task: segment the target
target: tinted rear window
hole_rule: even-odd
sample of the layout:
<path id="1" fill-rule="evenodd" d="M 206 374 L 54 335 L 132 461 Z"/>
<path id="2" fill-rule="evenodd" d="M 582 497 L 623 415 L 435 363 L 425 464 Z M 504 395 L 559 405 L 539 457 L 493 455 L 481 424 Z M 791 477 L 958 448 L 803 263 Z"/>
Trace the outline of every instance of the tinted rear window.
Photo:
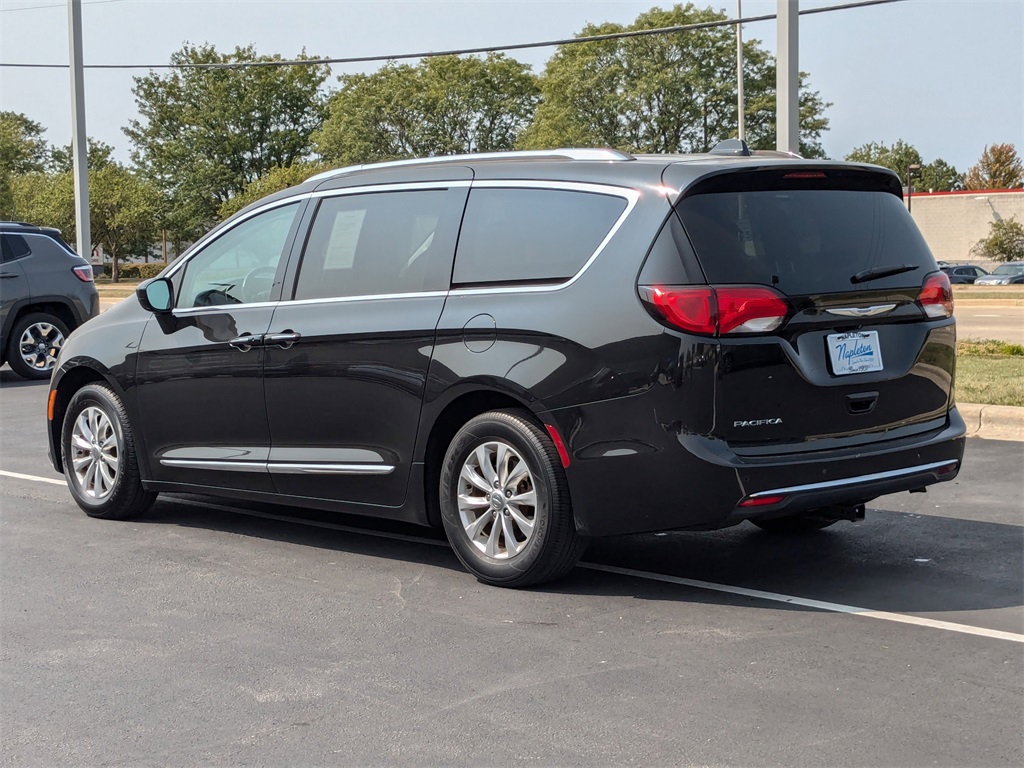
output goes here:
<path id="1" fill-rule="evenodd" d="M 700 194 L 682 199 L 677 209 L 705 273 L 710 283 L 754 283 L 772 285 L 791 295 L 839 292 L 852 290 L 851 276 L 865 270 L 907 264 L 918 266 L 917 270 L 861 283 L 861 288 L 889 288 L 921 285 L 925 275 L 936 269 L 931 253 L 899 197 L 887 192 L 794 189 Z"/>
<path id="2" fill-rule="evenodd" d="M 570 278 L 577 273 L 594 253 L 626 208 L 626 200 L 617 196 L 553 189 L 485 189 L 473 189 L 470 195 L 464 218 L 457 251 L 453 283 L 465 285 L 519 282 L 556 282 Z"/>

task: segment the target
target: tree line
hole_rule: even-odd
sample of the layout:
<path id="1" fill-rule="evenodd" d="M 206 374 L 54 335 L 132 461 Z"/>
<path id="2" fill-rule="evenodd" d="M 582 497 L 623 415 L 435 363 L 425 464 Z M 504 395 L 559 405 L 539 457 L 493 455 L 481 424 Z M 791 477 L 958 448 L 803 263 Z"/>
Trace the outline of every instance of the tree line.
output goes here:
<path id="1" fill-rule="evenodd" d="M 232 67 L 241 63 L 282 61 L 280 55 L 262 56 L 250 45 L 224 54 L 210 45 L 185 45 L 170 58 L 177 69 L 135 77 L 133 89 L 139 116 L 122 129 L 131 145 L 131 166 L 115 162 L 110 146 L 89 140 L 89 163 L 92 240 L 112 256 L 115 278 L 120 258 L 145 253 L 162 231 L 175 253 L 216 222 L 266 194 L 300 182 L 324 168 L 410 157 L 568 146 L 606 146 L 639 153 L 703 152 L 737 133 L 734 31 L 721 27 L 558 46 L 541 73 L 506 55 L 428 57 L 415 65 L 390 62 L 373 73 L 342 75 L 331 89 L 328 65 Z M 57 226 L 74 240 L 73 197 L 70 148 L 48 146 L 43 127 L 21 114 L 0 112 L 0 216 Z M 744 41 L 745 126 L 748 143 L 759 150 L 775 146 L 775 59 L 755 40 Z M 976 183 L 971 171 L 963 175 L 939 159 L 925 165 L 914 148 L 899 141 L 894 147 L 871 143 L 855 149 L 847 159 L 880 163 L 904 175 L 909 165 L 921 165 L 918 188 L 954 189 Z M 578 37 L 726 20 L 724 13 L 690 4 L 643 12 L 631 25 L 607 24 L 584 26 Z M 824 157 L 820 139 L 828 127 L 827 102 L 807 85 L 809 75 L 800 73 L 800 152 L 806 157 Z M 303 50 L 297 58 L 316 59 Z"/>

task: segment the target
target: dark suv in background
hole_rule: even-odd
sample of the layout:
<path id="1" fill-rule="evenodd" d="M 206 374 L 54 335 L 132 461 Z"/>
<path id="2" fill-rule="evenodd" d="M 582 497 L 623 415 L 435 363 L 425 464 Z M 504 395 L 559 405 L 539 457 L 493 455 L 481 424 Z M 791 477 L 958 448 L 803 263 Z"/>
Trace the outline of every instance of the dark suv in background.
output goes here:
<path id="1" fill-rule="evenodd" d="M 339 169 L 257 202 L 213 230 L 161 275 L 74 336 L 61 352 L 49 399 L 49 452 L 81 508 L 95 517 L 119 518 L 144 511 L 160 491 L 220 494 L 443 526 L 458 557 L 478 578 L 495 585 L 522 586 L 556 578 L 572 568 L 589 537 L 680 529 L 714 529 L 749 521 L 772 532 L 800 532 L 863 517 L 865 503 L 885 493 L 916 490 L 957 476 L 966 430 L 953 402 L 955 331 L 951 290 L 902 202 L 900 178 L 881 167 L 753 154 L 735 142 L 707 155 L 638 156 L 596 148 L 438 158 Z"/>
<path id="2" fill-rule="evenodd" d="M 15 222 L 0 222 L 0 365 L 7 362 L 15 373 L 30 379 L 44 379 L 50 377 L 58 353 L 69 333 L 99 313 L 99 302 L 91 266 L 66 243 L 56 229 Z"/>

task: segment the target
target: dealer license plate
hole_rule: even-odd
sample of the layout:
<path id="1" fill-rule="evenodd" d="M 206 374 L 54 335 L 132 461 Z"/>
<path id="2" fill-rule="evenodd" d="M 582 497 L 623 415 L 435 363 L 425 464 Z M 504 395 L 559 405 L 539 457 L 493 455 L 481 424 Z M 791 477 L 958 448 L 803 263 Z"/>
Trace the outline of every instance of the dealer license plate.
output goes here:
<path id="1" fill-rule="evenodd" d="M 877 330 L 827 335 L 827 341 L 833 372 L 836 376 L 883 370 L 883 366 Z"/>

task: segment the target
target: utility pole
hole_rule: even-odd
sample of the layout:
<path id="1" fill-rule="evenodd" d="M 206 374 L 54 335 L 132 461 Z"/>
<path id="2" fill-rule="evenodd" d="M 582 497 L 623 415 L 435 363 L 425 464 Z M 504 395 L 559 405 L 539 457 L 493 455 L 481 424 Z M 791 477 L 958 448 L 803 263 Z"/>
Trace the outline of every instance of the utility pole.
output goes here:
<path id="1" fill-rule="evenodd" d="M 745 142 L 745 110 L 744 87 L 743 62 L 742 24 L 737 22 L 736 27 L 737 57 L 738 128 L 738 139 Z M 737 20 L 742 19 L 742 10 L 741 6 L 742 0 L 737 0 Z"/>
<path id="2" fill-rule="evenodd" d="M 71 81 L 72 115 L 72 150 L 75 199 L 76 243 L 79 255 L 91 262 L 92 247 L 87 166 L 87 140 L 84 93 L 84 72 L 83 68 L 81 0 L 68 0 L 69 26 L 69 54 Z"/>
<path id="3" fill-rule="evenodd" d="M 778 0 L 777 9 L 777 35 L 778 41 L 777 68 L 777 150 L 799 154 L 799 75 L 798 34 L 799 4 L 798 0 Z"/>

